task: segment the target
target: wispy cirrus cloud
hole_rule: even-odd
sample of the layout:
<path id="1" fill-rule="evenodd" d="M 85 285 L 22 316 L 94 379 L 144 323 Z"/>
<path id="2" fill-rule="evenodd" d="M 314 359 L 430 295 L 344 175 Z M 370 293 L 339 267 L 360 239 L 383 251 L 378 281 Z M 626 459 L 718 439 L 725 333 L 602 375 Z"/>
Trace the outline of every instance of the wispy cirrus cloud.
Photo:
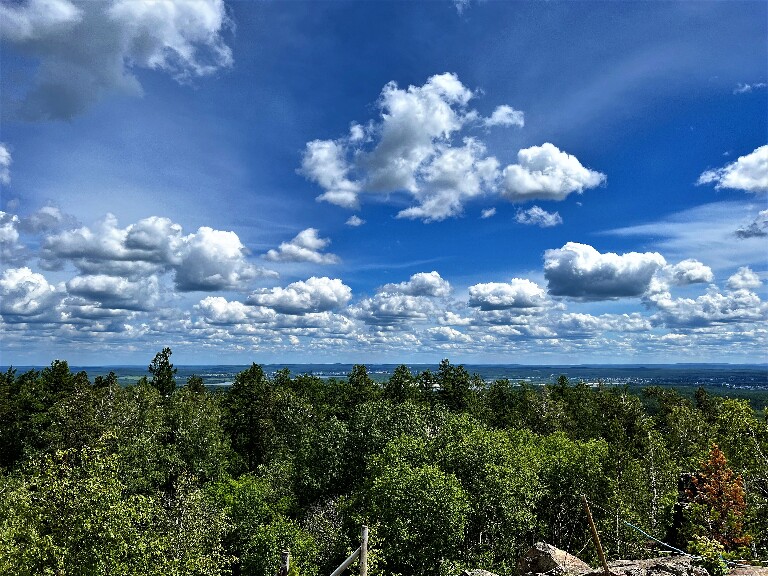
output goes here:
<path id="1" fill-rule="evenodd" d="M 654 248 L 674 260 L 697 259 L 706 254 L 707 264 L 715 270 L 732 270 L 735 263 L 761 267 L 765 265 L 765 247 L 760 235 L 738 234 L 738 229 L 749 229 L 751 224 L 744 225 L 745 220 L 751 223 L 759 220 L 760 209 L 750 203 L 733 201 L 709 203 L 671 214 L 652 222 L 609 230 L 601 233 L 618 236 L 648 238 Z"/>

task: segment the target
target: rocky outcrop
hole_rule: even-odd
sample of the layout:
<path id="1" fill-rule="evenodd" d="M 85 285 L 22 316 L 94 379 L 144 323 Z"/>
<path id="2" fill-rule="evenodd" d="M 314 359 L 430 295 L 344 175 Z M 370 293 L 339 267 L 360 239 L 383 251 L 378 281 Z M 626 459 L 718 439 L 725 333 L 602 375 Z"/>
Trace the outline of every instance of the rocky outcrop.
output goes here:
<path id="1" fill-rule="evenodd" d="M 594 569 L 577 557 L 546 543 L 538 542 L 517 562 L 517 576 L 606 576 L 602 568 Z M 619 560 L 607 563 L 612 576 L 709 576 L 708 572 L 703 568 L 693 564 L 690 556 L 667 556 L 642 560 Z M 732 568 L 730 576 L 768 576 L 768 567 L 760 567 L 743 565 Z M 497 576 L 496 574 L 480 569 L 465 570 L 458 576 Z"/>
<path id="2" fill-rule="evenodd" d="M 619 560 L 608 563 L 611 574 L 618 576 L 709 576 L 707 571 L 703 568 L 692 564 L 690 556 L 669 556 L 642 560 Z M 600 576 L 604 575 L 604 570 L 593 570 L 591 576 Z"/>
<path id="3" fill-rule="evenodd" d="M 518 561 L 517 572 L 519 576 L 539 575 L 544 574 L 548 576 L 583 575 L 593 572 L 593 568 L 575 556 L 546 543 L 538 542 Z"/>
<path id="4" fill-rule="evenodd" d="M 575 556 L 546 543 L 538 543 L 519 560 L 517 567 L 518 576 L 606 576 L 602 568 L 594 569 Z M 619 560 L 608 563 L 611 576 L 709 576 L 706 570 L 693 564 L 689 556 L 667 556 L 663 557 L 641 560 Z"/>

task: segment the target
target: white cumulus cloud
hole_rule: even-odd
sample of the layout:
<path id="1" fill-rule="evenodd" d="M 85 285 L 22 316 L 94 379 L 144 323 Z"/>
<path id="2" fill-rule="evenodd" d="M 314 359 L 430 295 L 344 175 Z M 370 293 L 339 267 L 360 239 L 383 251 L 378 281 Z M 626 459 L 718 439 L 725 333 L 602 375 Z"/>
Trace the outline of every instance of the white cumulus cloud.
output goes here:
<path id="1" fill-rule="evenodd" d="M 443 279 L 437 271 L 425 272 L 413 274 L 408 281 L 395 284 L 386 284 L 379 289 L 379 293 L 400 293 L 415 296 L 446 297 L 450 295 L 451 289 L 449 282 Z"/>
<path id="2" fill-rule="evenodd" d="M 119 227 L 116 217 L 109 214 L 92 229 L 86 226 L 47 236 L 43 243 L 41 265 L 47 269 L 60 269 L 69 261 L 85 275 L 99 275 L 120 276 L 133 280 L 167 272 L 174 272 L 176 288 L 181 291 L 208 291 L 244 288 L 247 281 L 260 276 L 276 276 L 276 273 L 258 268 L 248 262 L 245 248 L 235 233 L 202 227 L 195 233 L 184 236 L 181 226 L 166 218 L 153 216 L 141 220 L 124 228 Z"/>
<path id="3" fill-rule="evenodd" d="M 208 296 L 200 301 L 194 308 L 203 316 L 208 323 L 226 325 L 257 321 L 263 322 L 276 319 L 276 314 L 273 310 L 261 307 L 250 306 L 236 301 L 229 301 L 222 297 L 218 296 Z"/>
<path id="4" fill-rule="evenodd" d="M 496 108 L 490 117 L 485 119 L 484 124 L 489 127 L 496 126 L 513 126 L 524 127 L 524 113 L 507 105 L 501 105 Z"/>
<path id="5" fill-rule="evenodd" d="M 60 299 L 56 287 L 50 284 L 42 274 L 36 273 L 27 267 L 6 269 L 0 279 L 0 294 L 2 298 L 0 302 L 0 310 L 6 322 L 31 322 L 48 316 Z"/>
<path id="6" fill-rule="evenodd" d="M 248 263 L 245 257 L 245 248 L 235 232 L 215 230 L 208 227 L 200 227 L 197 232 L 184 238 L 179 255 L 179 262 L 175 266 L 175 280 L 177 289 L 181 291 L 209 291 L 244 288 L 248 281 L 260 276 L 275 276 L 275 274 L 267 272 Z"/>
<path id="7" fill-rule="evenodd" d="M 20 104 L 20 113 L 28 119 L 71 119 L 107 93 L 116 92 L 134 95 L 141 95 L 141 85 L 131 69 L 142 68 L 162 70 L 180 81 L 205 76 L 232 65 L 233 60 L 230 48 L 225 44 L 222 34 L 230 24 L 223 0 L 168 0 L 161 2 L 141 0 L 110 0 L 103 2 L 88 0 L 29 0 L 25 2 L 0 4 L 0 31 L 3 37 L 39 62 L 35 85 L 29 88 Z"/>
<path id="8" fill-rule="evenodd" d="M 330 239 L 318 237 L 318 230 L 314 228 L 308 228 L 298 233 L 291 241 L 281 243 L 278 249 L 271 249 L 264 256 L 267 260 L 274 261 L 301 262 L 309 262 L 319 264 L 334 264 L 340 261 L 338 257 L 334 254 L 320 252 L 330 244 Z"/>
<path id="9" fill-rule="evenodd" d="M 346 220 L 345 224 L 352 227 L 358 227 L 364 224 L 365 224 L 365 220 L 362 219 L 356 215 L 352 215 Z"/>
<path id="10" fill-rule="evenodd" d="M 545 252 L 544 272 L 547 280 L 549 293 L 554 296 L 563 296 L 586 300 L 602 300 L 626 297 L 641 296 L 647 289 L 655 273 L 667 263 L 659 253 L 640 253 L 632 252 L 620 255 L 613 253 L 601 253 L 591 246 L 568 241 L 561 249 L 552 249 Z"/>
<path id="11" fill-rule="evenodd" d="M 295 315 L 302 315 L 312 312 L 321 312 L 333 310 L 343 307 L 351 300 L 352 295 L 351 288 L 343 283 L 340 279 L 333 279 L 326 277 L 312 277 L 305 281 L 298 281 L 290 284 L 284 288 L 280 287 L 259 290 L 252 293 L 246 301 L 250 304 L 271 308 L 279 313 Z"/>
<path id="12" fill-rule="evenodd" d="M 581 193 L 584 189 L 597 187 L 606 181 L 605 174 L 584 167 L 576 157 L 560 150 L 550 142 L 518 151 L 518 163 L 507 166 L 503 172 L 503 193 L 509 200 L 517 202 L 536 199 L 553 200 L 562 200 L 574 192 Z"/>
<path id="13" fill-rule="evenodd" d="M 351 169 L 345 158 L 345 149 L 343 144 L 328 140 L 315 140 L 308 143 L 302 161 L 302 172 L 306 177 L 315 182 L 326 191 L 316 199 L 348 208 L 358 208 L 358 194 L 361 188 L 361 184 L 349 179 L 348 174 Z"/>
<path id="14" fill-rule="evenodd" d="M 508 283 L 481 283 L 469 287 L 469 306 L 478 308 L 482 311 L 489 311 L 513 309 L 523 309 L 538 308 L 544 306 L 546 302 L 546 292 L 537 284 L 527 279 L 514 278 Z"/>
<path id="15" fill-rule="evenodd" d="M 747 155 L 739 157 L 736 161 L 721 168 L 706 171 L 701 174 L 697 182 L 698 185 L 714 183 L 716 189 L 724 188 L 741 190 L 754 193 L 763 193 L 768 192 L 768 145 L 763 145 Z"/>
<path id="16" fill-rule="evenodd" d="M 686 259 L 673 266 L 669 266 L 668 270 L 674 283 L 678 285 L 685 285 L 697 283 L 709 283 L 713 281 L 714 277 L 713 273 L 710 267 L 694 259 Z"/>
<path id="17" fill-rule="evenodd" d="M 0 260 L 6 264 L 21 264 L 26 258 L 26 254 L 25 247 L 21 244 L 19 231 L 20 223 L 20 219 L 15 215 L 0 210 Z"/>
<path id="18" fill-rule="evenodd" d="M 389 327 L 409 321 L 424 321 L 435 314 L 437 309 L 432 300 L 423 296 L 414 296 L 406 294 L 381 292 L 372 298 L 365 298 L 350 310 L 353 316 L 372 326 Z"/>
<path id="19" fill-rule="evenodd" d="M 551 213 L 537 206 L 532 206 L 530 209 L 518 211 L 515 217 L 516 222 L 527 225 L 535 225 L 541 227 L 553 227 L 563 223 L 563 221 L 558 212 Z"/>
<path id="20" fill-rule="evenodd" d="M 307 143 L 303 158 L 301 172 L 325 190 L 317 199 L 349 208 L 357 208 L 362 194 L 389 195 L 393 193 L 403 193 L 413 198 L 415 204 L 399 212 L 398 217 L 437 221 L 460 214 L 466 201 L 487 192 L 495 192 L 500 174 L 498 159 L 487 155 L 484 143 L 466 134 L 465 130 L 485 126 L 523 126 L 523 113 L 508 106 L 498 106 L 490 118 L 482 118 L 477 111 L 468 109 L 468 104 L 475 94 L 460 82 L 456 74 L 446 73 L 432 76 L 421 86 L 412 86 L 402 90 L 394 81 L 384 86 L 378 101 L 380 112 L 378 122 L 370 122 L 366 127 L 353 123 L 349 135 L 335 140 L 314 140 Z"/>
<path id="21" fill-rule="evenodd" d="M 159 285 L 158 278 L 154 276 L 147 277 L 137 281 L 132 281 L 125 278 L 105 275 L 90 275 L 86 276 L 76 276 L 66 283 L 67 293 L 74 296 L 78 296 L 98 304 L 99 308 L 118 310 L 149 310 L 153 309 L 159 297 Z"/>
<path id="22" fill-rule="evenodd" d="M 728 288 L 732 290 L 740 290 L 744 289 L 749 290 L 754 290 L 762 286 L 762 283 L 758 275 L 748 267 L 740 267 L 737 272 L 728 278 L 727 283 Z"/>
<path id="23" fill-rule="evenodd" d="M 768 313 L 768 304 L 761 301 L 758 295 L 747 289 L 728 290 L 724 295 L 713 286 L 705 294 L 696 298 L 675 298 L 667 291 L 650 293 L 644 300 L 646 306 L 657 311 L 651 319 L 655 324 L 671 328 L 700 328 L 723 324 L 747 322 L 751 323 L 765 320 Z"/>

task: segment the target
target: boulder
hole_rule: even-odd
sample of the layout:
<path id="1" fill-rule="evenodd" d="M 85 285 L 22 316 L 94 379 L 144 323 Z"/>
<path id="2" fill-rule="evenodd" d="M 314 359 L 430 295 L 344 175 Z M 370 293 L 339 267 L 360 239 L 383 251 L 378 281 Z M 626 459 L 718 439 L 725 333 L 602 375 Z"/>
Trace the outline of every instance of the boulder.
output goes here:
<path id="1" fill-rule="evenodd" d="M 691 557 L 685 556 L 667 556 L 642 560 L 620 560 L 609 562 L 610 573 L 616 576 L 708 576 L 708 572 L 703 568 L 692 564 Z M 590 576 L 604 576 L 603 570 L 593 570 Z"/>
<path id="2" fill-rule="evenodd" d="M 461 572 L 460 576 L 497 576 L 497 575 L 488 571 L 480 569 L 474 569 L 470 570 L 465 570 Z"/>
<path id="3" fill-rule="evenodd" d="M 517 562 L 517 573 L 521 576 L 537 574 L 545 574 L 549 576 L 582 575 L 593 572 L 593 568 L 575 556 L 546 543 L 538 542 Z"/>

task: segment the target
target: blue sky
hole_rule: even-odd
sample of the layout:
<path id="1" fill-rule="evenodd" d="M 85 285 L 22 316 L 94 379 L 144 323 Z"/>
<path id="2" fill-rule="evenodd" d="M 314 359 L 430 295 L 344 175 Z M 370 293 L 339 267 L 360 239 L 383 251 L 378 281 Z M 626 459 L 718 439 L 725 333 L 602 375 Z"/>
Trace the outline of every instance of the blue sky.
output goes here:
<path id="1" fill-rule="evenodd" d="M 298 2 L 1 0 L 0 5 L 1 63 L 0 212 L 2 365 L 46 364 L 60 357 L 76 364 L 144 364 L 162 347 L 171 346 L 176 364 L 274 362 L 472 362 L 561 363 L 624 362 L 767 362 L 768 306 L 768 5 L 764 2 Z"/>

